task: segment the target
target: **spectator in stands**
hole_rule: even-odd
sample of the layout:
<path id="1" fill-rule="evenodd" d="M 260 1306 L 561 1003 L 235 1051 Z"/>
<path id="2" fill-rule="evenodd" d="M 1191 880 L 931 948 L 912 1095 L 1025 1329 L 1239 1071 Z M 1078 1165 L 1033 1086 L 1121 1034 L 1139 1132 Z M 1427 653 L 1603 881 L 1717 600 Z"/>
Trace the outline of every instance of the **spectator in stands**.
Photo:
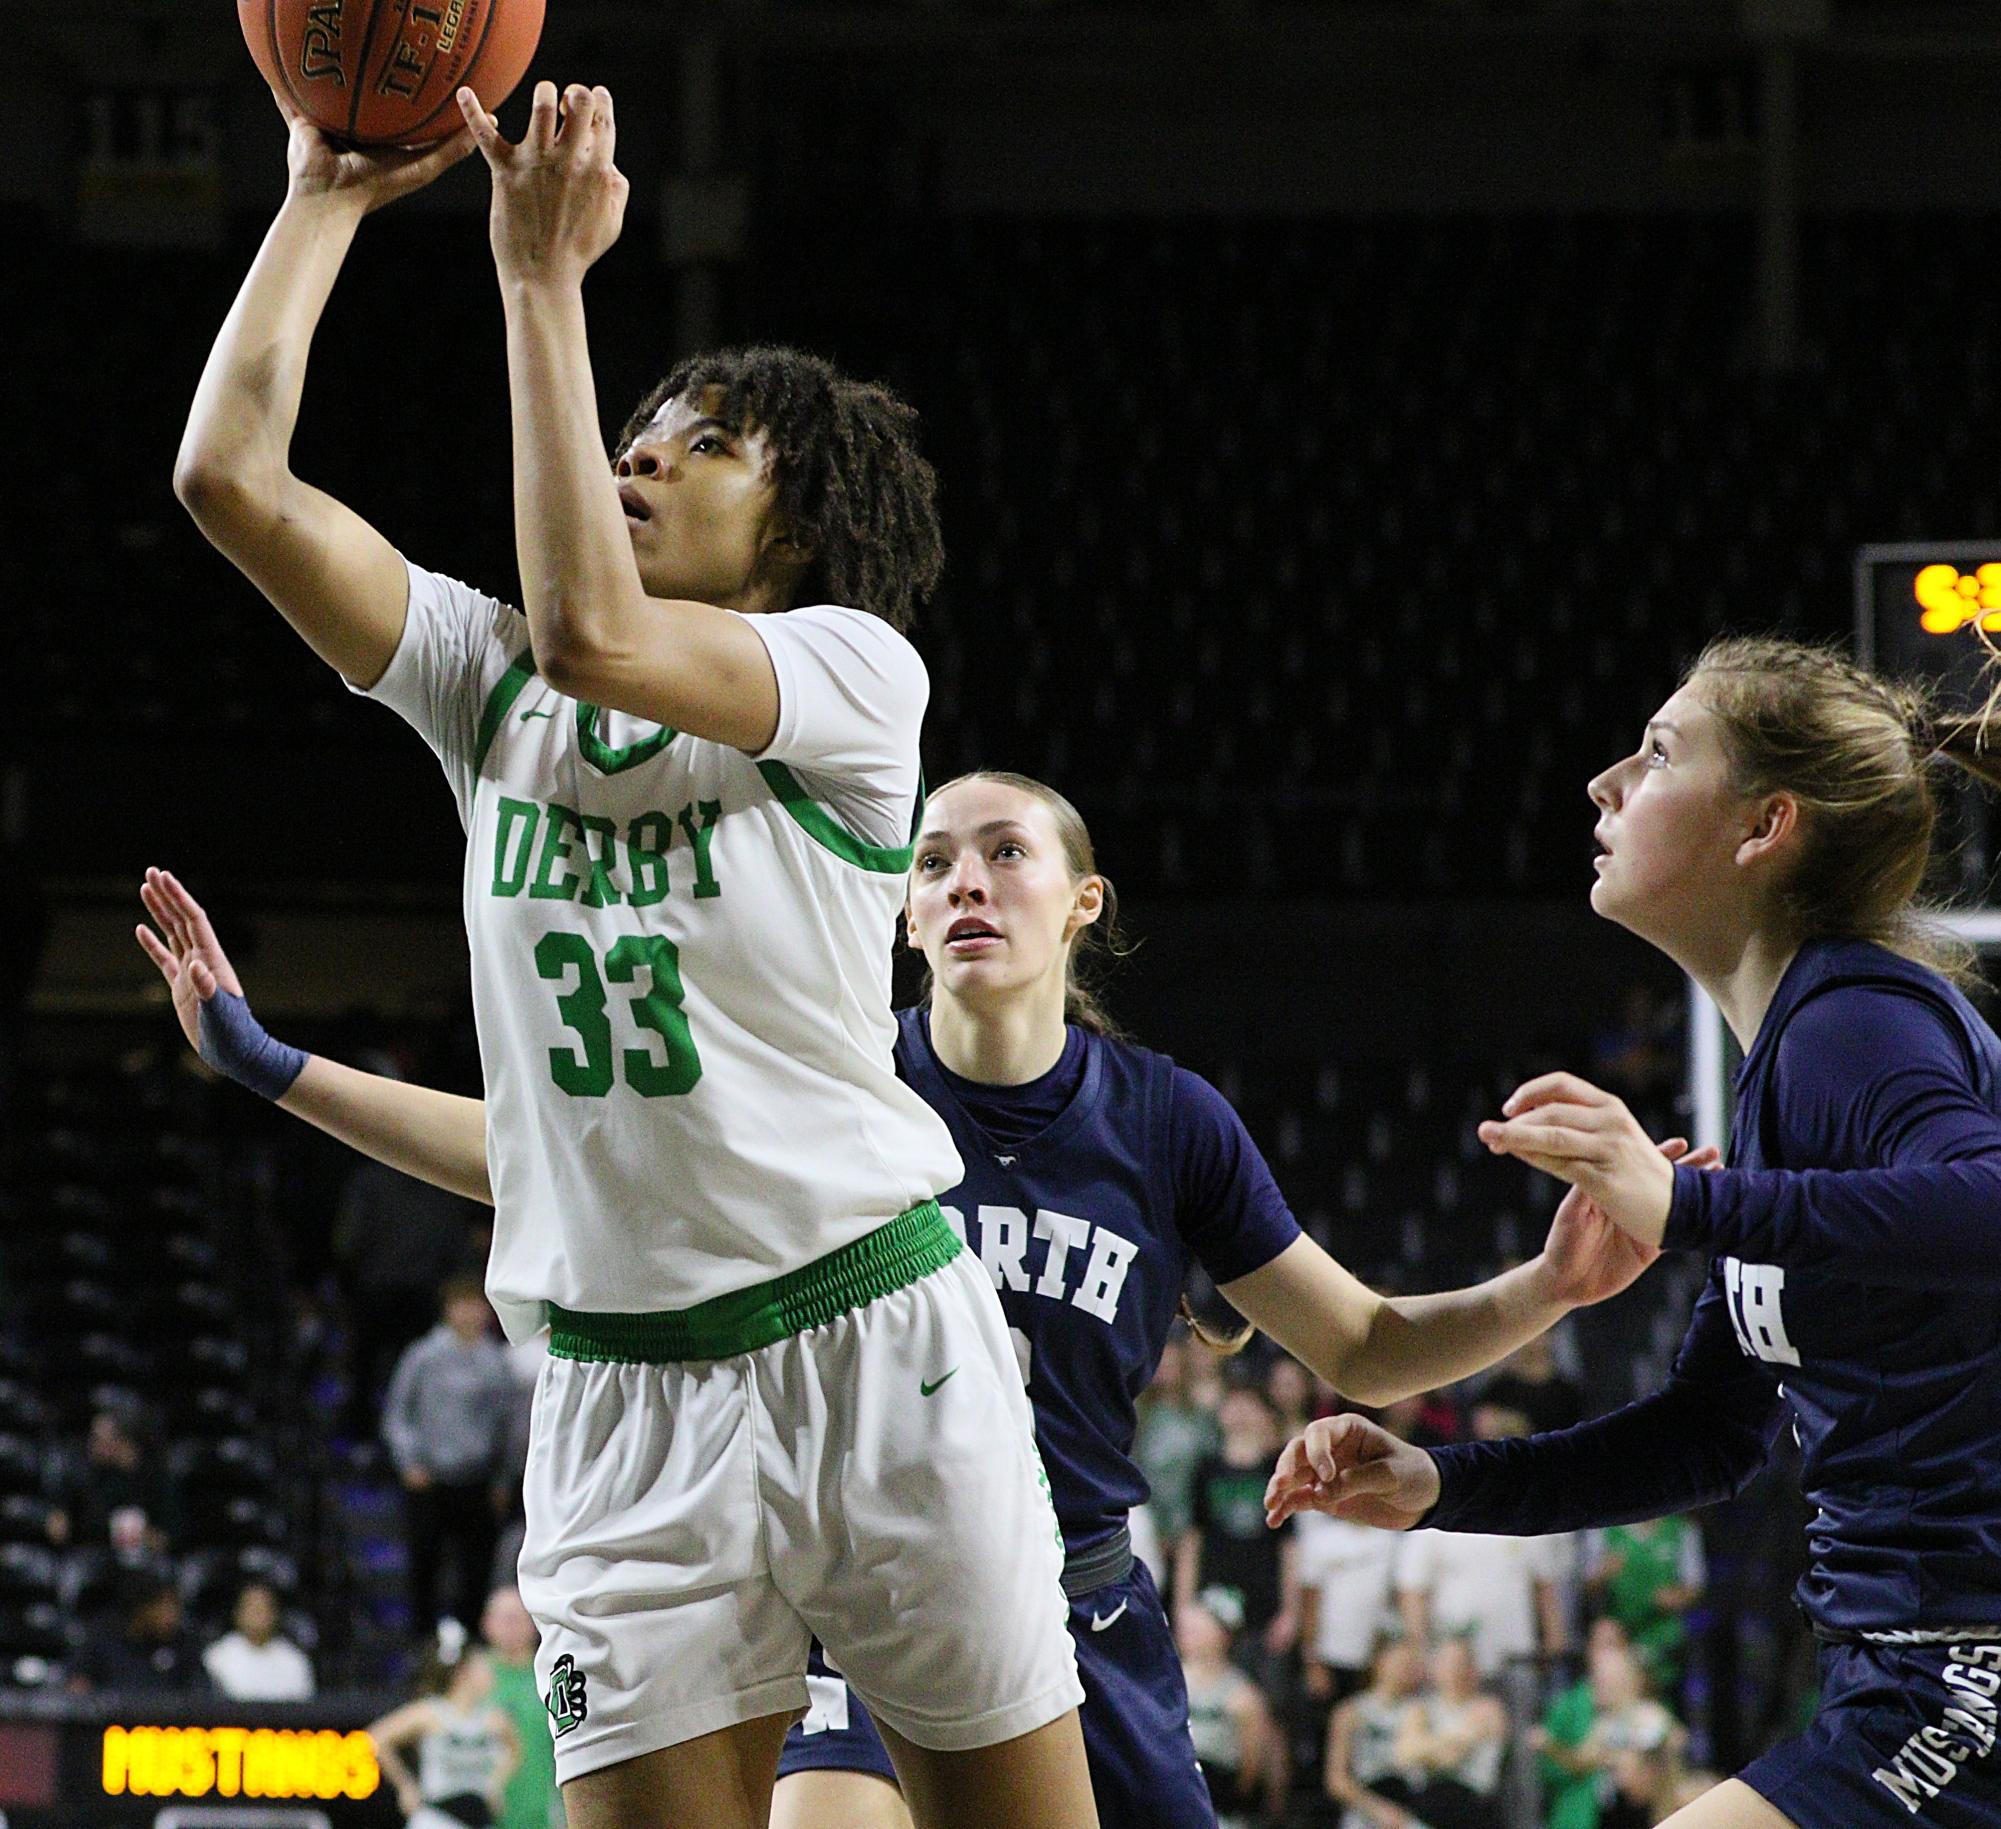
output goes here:
<path id="1" fill-rule="evenodd" d="M 350 1440 L 365 1444 L 374 1438 L 382 1391 L 401 1354 L 434 1321 L 438 1287 L 475 1261 L 475 1227 L 484 1223 L 475 1204 L 381 1164 L 364 1160 L 349 1172 L 340 1197 L 333 1248 L 347 1302 L 350 1331 L 350 1388 L 344 1427 Z M 370 1064 L 393 1077 L 402 1077 L 385 1055 Z"/>
<path id="2" fill-rule="evenodd" d="M 1190 1523 L 1180 1542 L 1176 1566 L 1177 1606 L 1193 1603 L 1198 1595 L 1219 1589 L 1234 1597 L 1256 1670 L 1272 1670 L 1296 1642 L 1299 1614 L 1290 1525 L 1274 1532 L 1266 1526 L 1263 1499 L 1280 1444 L 1275 1414 L 1261 1389 L 1239 1384 L 1226 1391 L 1218 1415 L 1222 1438 L 1219 1450 L 1198 1464 L 1192 1482 Z"/>
<path id="3" fill-rule="evenodd" d="M 168 1547 L 178 1527 L 178 1497 L 169 1474 L 141 1446 L 130 1419 L 115 1408 L 102 1408 L 92 1417 L 82 1459 L 63 1481 L 59 1503 L 48 1524 L 51 1539 L 81 1548 L 116 1548 L 123 1562 L 137 1561 L 141 1550 L 155 1555 Z"/>
<path id="4" fill-rule="evenodd" d="M 1670 1694 L 1679 1686 L 1687 1631 L 1687 1615 L 1701 1600 L 1706 1584 L 1706 1566 L 1700 1531 L 1692 1518 L 1682 1515 L 1616 1526 L 1587 1533 L 1584 1550 L 1585 1586 L 1599 1609 L 1619 1622 L 1657 1690 Z"/>
<path id="5" fill-rule="evenodd" d="M 120 1586 L 119 1605 L 89 1628 L 69 1686 L 79 1693 L 181 1694 L 207 1691 L 208 1682 L 199 1647 L 185 1626 L 180 1595 L 172 1580 L 156 1574 L 141 1573 L 128 1576 Z"/>
<path id="6" fill-rule="evenodd" d="M 481 1631 L 492 1676 L 492 1701 L 514 1724 L 521 1760 L 505 1786 L 496 1829 L 554 1829 L 563 1822 L 549 1724 L 533 1666 L 539 1635 L 517 1589 L 511 1582 L 492 1591 L 482 1616 Z"/>
<path id="7" fill-rule="evenodd" d="M 478 1621 L 487 1595 L 501 1514 L 511 1502 L 501 1483 L 517 1394 L 505 1351 L 491 1331 L 492 1315 L 477 1277 L 450 1278 L 441 1289 L 442 1321 L 405 1350 L 394 1371 L 382 1428 L 405 1491 L 413 1626 L 426 1634 L 438 1622 L 440 1565 L 448 1551 L 455 1560 L 454 1598 L 448 1612 L 469 1632 Z"/>
<path id="8" fill-rule="evenodd" d="M 446 1621 L 426 1657 L 418 1698 L 373 1722 L 367 1730 L 410 1829 L 491 1829 L 498 1821 L 506 1789 L 520 1758 L 519 1740 L 511 1716 L 494 1701 L 494 1672 L 487 1654 L 472 1646 L 456 1621 Z M 403 1755 L 413 1745 L 416 1750 L 416 1770 Z M 546 1738 L 546 1724 L 537 1729 Z"/>
<path id="9" fill-rule="evenodd" d="M 1424 1661 L 1411 1641 L 1396 1630 L 1386 1630 L 1374 1638 L 1368 1685 L 1339 1704 L 1330 1719 L 1325 1767 L 1325 1791 L 1344 1807 L 1339 1829 L 1424 1829 L 1409 1806 L 1415 1787 L 1412 1774 L 1400 1767 L 1395 1753 L 1404 1720 L 1425 1683 Z"/>
<path id="10" fill-rule="evenodd" d="M 1585 1419 L 1586 1405 L 1582 1388 L 1559 1369 L 1554 1351 L 1555 1329 L 1530 1339 L 1503 1361 L 1480 1391 L 1474 1406 L 1473 1431 L 1477 1439 L 1497 1439 L 1571 1427 Z M 1481 1411 L 1506 1413 L 1482 1418 Z"/>
<path id="11" fill-rule="evenodd" d="M 1393 1622 L 1393 1592 L 1399 1540 L 1396 1535 L 1318 1513 L 1304 1515 L 1295 1523 L 1294 1568 L 1301 1599 L 1301 1643 L 1307 1692 L 1324 1706 L 1339 1703 L 1363 1687 L 1370 1677 L 1371 1651 L 1384 1628 Z"/>
<path id="12" fill-rule="evenodd" d="M 1375 1414 L 1380 1425 L 1415 1445 L 1440 1446 L 1463 1439 L 1466 1422 L 1451 1391 L 1436 1390 L 1404 1398 L 1380 1408 Z"/>
<path id="13" fill-rule="evenodd" d="M 1529 1729 L 1528 1745 L 1540 1755 L 1540 1775 L 1544 1800 L 1543 1829 L 1599 1829 L 1597 1769 L 1569 1756 L 1587 1740 L 1597 1712 L 1589 1666 L 1603 1645 L 1628 1646 L 1624 1630 L 1613 1618 L 1601 1617 L 1593 1621 L 1586 1636 L 1587 1670 L 1577 1681 L 1552 1696 L 1539 1726 Z"/>
<path id="14" fill-rule="evenodd" d="M 1513 1661 L 1529 1662 L 1563 1649 L 1567 1635 L 1556 1595 L 1569 1539 L 1415 1530 L 1401 1539 L 1395 1579 L 1405 1628 L 1416 1643 L 1427 1646 L 1434 1638 L 1467 1637 L 1480 1676 L 1494 1679 Z"/>
<path id="15" fill-rule="evenodd" d="M 1213 1422 L 1220 1409 L 1225 1389 L 1224 1369 L 1231 1356 L 1228 1352 L 1218 1349 L 1198 1351 L 1199 1336 L 1186 1336 L 1186 1363 L 1185 1396 L 1188 1403 Z"/>
<path id="16" fill-rule="evenodd" d="M 291 1701 L 311 1699 L 315 1689 L 313 1668 L 305 1652 L 279 1631 L 280 1607 L 277 1593 L 265 1582 L 251 1581 L 240 1590 L 233 1612 L 233 1630 L 215 1641 L 203 1652 L 202 1663 L 218 1692 L 234 1701 Z"/>
<path id="17" fill-rule="evenodd" d="M 1531 1732 L 1530 1744 L 1562 1772 L 1591 1780 L 1595 1815 L 1571 1805 L 1561 1829 L 1649 1829 L 1675 1806 L 1686 1733 L 1667 1708 L 1647 1695 L 1643 1665 L 1632 1649 L 1615 1635 L 1595 1633 L 1589 1659 L 1590 1723 L 1579 1740 L 1561 1739 L 1546 1725 Z"/>
<path id="18" fill-rule="evenodd" d="M 1484 1690 L 1469 1638 L 1457 1635 L 1441 1639 L 1431 1655 L 1431 1683 L 1402 1717 L 1392 1753 L 1396 1765 L 1412 1776 L 1411 1809 L 1427 1829 L 1502 1829 L 1499 1790 L 1507 1740 L 1507 1717 L 1500 1700 Z"/>
<path id="19" fill-rule="evenodd" d="M 1284 1792 L 1283 1744 L 1260 1688 L 1230 1661 L 1232 1628 L 1223 1615 L 1236 1610 L 1227 1595 L 1205 1596 L 1176 1607 L 1175 1635 L 1188 1692 L 1190 1730 L 1221 1829 L 1247 1829 L 1263 1807 L 1275 1810 Z"/>
<path id="20" fill-rule="evenodd" d="M 1199 1403 L 1191 1389 L 1191 1359 L 1206 1357 L 1186 1336 L 1178 1334 L 1168 1339 L 1153 1379 L 1139 1406 L 1140 1417 L 1133 1455 L 1151 1490 L 1149 1513 L 1165 1554 L 1172 1557 L 1190 1521 L 1193 1479 L 1198 1466 L 1219 1449 L 1221 1438 L 1213 1411 Z"/>
<path id="21" fill-rule="evenodd" d="M 1281 1442 L 1304 1430 L 1317 1414 L 1314 1376 L 1297 1360 L 1282 1353 L 1272 1363 L 1265 1376 L 1265 1393 L 1277 1417 Z"/>
<path id="22" fill-rule="evenodd" d="M 1321 1795 L 1321 1761 L 1327 1757 L 1327 1714 L 1335 1702 L 1335 1687 L 1304 1638 L 1300 1660 L 1287 1666 L 1284 1680 L 1270 1692 L 1284 1734 L 1288 1782 L 1315 1799 Z M 1265 1372 L 1265 1394 L 1278 1420 L 1281 1442 L 1322 1414 L 1314 1376 L 1297 1360 L 1282 1352 Z M 1376 1624 L 1365 1618 L 1352 1660 L 1360 1666 L 1369 1654 L 1369 1638 Z M 1307 1620 L 1307 1592 L 1299 1586 L 1301 1628 Z M 1325 1628 L 1336 1624 L 1325 1606 L 1314 1618 Z M 1299 1578 L 1299 1542 L 1293 1546 L 1293 1570 Z M 1358 1668 L 1343 1695 L 1364 1677 Z M 1301 1677 L 1305 1677 L 1305 1695 L 1301 1695 Z"/>
<path id="23" fill-rule="evenodd" d="M 1421 1642 L 1434 1643 L 1449 1637 L 1465 1637 L 1480 1678 L 1498 1688 L 1512 1721 L 1530 1722 L 1540 1710 L 1546 1662 L 1568 1649 L 1570 1611 L 1565 1599 L 1574 1582 L 1575 1542 L 1571 1536 L 1521 1537 L 1426 1530 L 1404 1536 L 1398 1554 L 1397 1586 L 1406 1629 Z M 1511 1809 L 1518 1818 L 1532 1807 L 1533 1774 L 1524 1769 L 1511 1775 Z"/>

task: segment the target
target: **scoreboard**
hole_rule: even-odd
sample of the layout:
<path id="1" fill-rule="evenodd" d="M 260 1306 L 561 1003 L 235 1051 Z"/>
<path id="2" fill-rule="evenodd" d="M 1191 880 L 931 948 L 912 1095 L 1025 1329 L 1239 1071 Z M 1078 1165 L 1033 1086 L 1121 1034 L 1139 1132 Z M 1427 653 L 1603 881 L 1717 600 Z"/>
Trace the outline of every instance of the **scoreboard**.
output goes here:
<path id="1" fill-rule="evenodd" d="M 1898 677 L 1921 677 L 1932 682 L 1946 709 L 1967 713 L 1980 706 L 1993 679 L 1981 679 L 1991 657 L 2001 650 L 2001 539 L 1991 541 L 1869 545 L 1858 549 L 1855 568 L 1856 642 L 1860 661 Z"/>
<path id="2" fill-rule="evenodd" d="M 92 1699 L 24 1694 L 0 1702 L 0 1825 L 7 1829 L 298 1829 L 390 1829 L 402 1820 L 363 1725 L 382 1710 L 381 1696 L 330 1696 L 313 1703 L 245 1706 L 214 1698 L 142 1703 L 133 1698 Z"/>
<path id="3" fill-rule="evenodd" d="M 1870 545 L 1858 549 L 1855 566 L 1856 644 L 1859 660 L 1894 677 L 1922 679 L 1933 687 L 1942 711 L 1969 714 L 1980 709 L 2001 672 L 2001 539 L 1980 542 L 1930 542 Z M 1964 906 L 1992 907 L 1997 899 L 1992 870 L 2001 853 L 1993 800 L 1956 769 L 1945 769 L 1933 777 L 1942 815 L 1927 894 Z"/>

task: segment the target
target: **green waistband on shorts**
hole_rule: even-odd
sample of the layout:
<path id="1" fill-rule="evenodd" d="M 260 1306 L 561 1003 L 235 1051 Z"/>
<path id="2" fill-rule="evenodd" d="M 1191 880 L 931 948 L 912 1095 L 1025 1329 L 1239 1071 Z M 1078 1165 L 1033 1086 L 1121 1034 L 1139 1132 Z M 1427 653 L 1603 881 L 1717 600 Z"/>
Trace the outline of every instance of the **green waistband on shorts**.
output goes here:
<path id="1" fill-rule="evenodd" d="M 964 1248 L 934 1200 L 927 1200 L 854 1242 L 781 1277 L 680 1310 L 633 1313 L 581 1313 L 548 1303 L 551 1355 L 580 1362 L 665 1363 L 721 1359 L 749 1353 L 825 1323 L 914 1282 L 946 1264 Z"/>

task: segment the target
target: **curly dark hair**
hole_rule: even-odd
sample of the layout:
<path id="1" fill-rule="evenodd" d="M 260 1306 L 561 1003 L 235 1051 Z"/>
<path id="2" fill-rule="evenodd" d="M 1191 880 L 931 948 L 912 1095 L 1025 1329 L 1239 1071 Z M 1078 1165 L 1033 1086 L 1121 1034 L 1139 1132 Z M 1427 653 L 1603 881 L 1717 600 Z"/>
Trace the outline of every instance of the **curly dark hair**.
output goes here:
<path id="1" fill-rule="evenodd" d="M 705 353 L 680 362 L 638 405 L 619 436 L 620 457 L 667 400 L 717 389 L 721 400 L 715 416 L 737 433 L 759 428 L 773 441 L 777 507 L 793 539 L 815 554 L 800 587 L 802 602 L 826 601 L 871 612 L 901 631 L 910 627 L 919 605 L 935 587 L 944 566 L 935 470 L 917 449 L 917 410 L 882 386 L 849 379 L 823 358 L 787 346 L 752 346 Z"/>

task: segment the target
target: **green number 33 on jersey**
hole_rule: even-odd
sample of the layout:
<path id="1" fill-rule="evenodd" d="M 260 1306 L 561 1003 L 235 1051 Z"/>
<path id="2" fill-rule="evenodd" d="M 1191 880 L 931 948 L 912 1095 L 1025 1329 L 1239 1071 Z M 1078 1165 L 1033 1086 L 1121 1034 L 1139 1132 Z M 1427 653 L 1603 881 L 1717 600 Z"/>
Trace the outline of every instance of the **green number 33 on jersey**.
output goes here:
<path id="1" fill-rule="evenodd" d="M 628 1002 L 634 1024 L 663 1038 L 664 1061 L 648 1046 L 624 1048 L 617 1060 L 627 1084 L 643 1097 L 679 1096 L 692 1090 L 703 1071 L 684 1010 L 678 950 L 664 935 L 628 935 L 618 940 L 604 956 L 602 974 L 589 940 L 574 932 L 550 931 L 537 944 L 533 953 L 538 974 L 545 981 L 575 983 L 557 994 L 555 1003 L 565 1025 L 579 1036 L 583 1048 L 550 1048 L 548 1057 L 553 1081 L 560 1090 L 575 1097 L 603 1097 L 611 1090 L 616 1072 L 606 983 L 629 986 L 644 969 L 650 986 Z"/>

